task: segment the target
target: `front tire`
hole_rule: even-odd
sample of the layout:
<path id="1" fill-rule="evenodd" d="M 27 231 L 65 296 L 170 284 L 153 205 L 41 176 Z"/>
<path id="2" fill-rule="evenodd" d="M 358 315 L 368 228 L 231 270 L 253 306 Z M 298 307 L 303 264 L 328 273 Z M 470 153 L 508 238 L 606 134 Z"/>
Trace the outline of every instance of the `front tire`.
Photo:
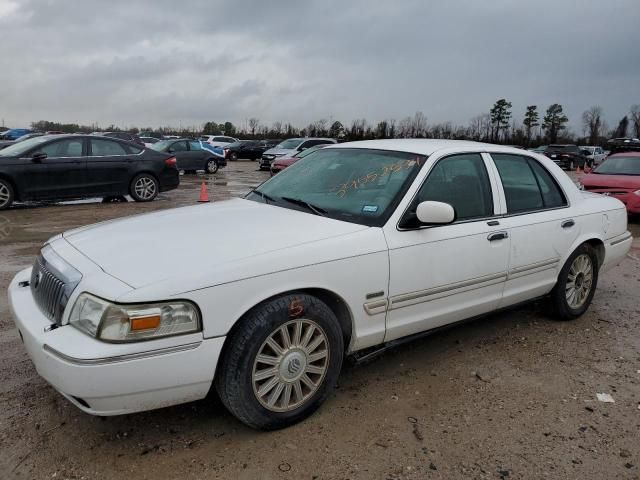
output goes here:
<path id="1" fill-rule="evenodd" d="M 205 167 L 205 171 L 210 174 L 216 174 L 219 168 L 217 161 L 214 159 L 209 159 L 206 164 Z"/>
<path id="2" fill-rule="evenodd" d="M 4 210 L 10 207 L 14 201 L 15 195 L 13 187 L 7 180 L 0 178 L 0 210 Z"/>
<path id="3" fill-rule="evenodd" d="M 218 365 L 215 383 L 219 395 L 226 408 L 240 421 L 253 428 L 265 430 L 272 430 L 287 427 L 302 420 L 317 410 L 334 388 L 342 365 L 344 350 L 342 331 L 335 315 L 327 305 L 315 297 L 303 293 L 285 295 L 262 303 L 249 312 L 227 338 L 223 354 Z"/>
<path id="4" fill-rule="evenodd" d="M 149 202 L 153 200 L 157 197 L 159 190 L 159 184 L 157 180 L 153 175 L 147 173 L 143 173 L 135 176 L 131 182 L 130 187 L 130 196 L 137 202 Z"/>
<path id="5" fill-rule="evenodd" d="M 586 312 L 593 298 L 597 284 L 599 263 L 595 250 L 589 244 L 584 244 L 579 247 L 569 256 L 559 275 L 557 284 L 552 291 L 550 299 L 553 314 L 559 319 L 564 320 L 576 319 Z"/>

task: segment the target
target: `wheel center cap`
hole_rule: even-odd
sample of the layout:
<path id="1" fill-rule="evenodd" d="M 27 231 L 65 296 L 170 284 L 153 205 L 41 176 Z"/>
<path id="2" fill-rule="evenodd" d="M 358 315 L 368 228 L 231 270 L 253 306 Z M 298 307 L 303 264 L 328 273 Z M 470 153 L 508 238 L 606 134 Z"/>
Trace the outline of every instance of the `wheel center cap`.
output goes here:
<path id="1" fill-rule="evenodd" d="M 279 367 L 279 372 L 282 379 L 289 382 L 295 381 L 305 372 L 307 360 L 306 361 L 306 356 L 302 351 L 296 350 L 292 350 L 284 355 Z"/>

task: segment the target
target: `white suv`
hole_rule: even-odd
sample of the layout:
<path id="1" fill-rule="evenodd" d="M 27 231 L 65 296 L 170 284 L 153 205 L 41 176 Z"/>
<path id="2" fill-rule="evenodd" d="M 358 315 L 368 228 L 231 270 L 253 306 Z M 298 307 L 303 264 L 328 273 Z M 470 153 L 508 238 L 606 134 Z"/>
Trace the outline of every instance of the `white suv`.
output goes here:
<path id="1" fill-rule="evenodd" d="M 198 137 L 200 141 L 208 143 L 210 145 L 215 146 L 222 147 L 228 144 L 233 143 L 238 141 L 238 139 L 232 137 L 226 136 L 205 135 Z"/>

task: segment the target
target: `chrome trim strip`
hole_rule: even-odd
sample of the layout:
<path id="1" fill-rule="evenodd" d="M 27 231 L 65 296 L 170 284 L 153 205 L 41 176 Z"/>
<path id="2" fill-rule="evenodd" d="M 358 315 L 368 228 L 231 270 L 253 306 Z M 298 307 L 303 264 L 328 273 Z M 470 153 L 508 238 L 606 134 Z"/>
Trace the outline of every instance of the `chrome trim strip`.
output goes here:
<path id="1" fill-rule="evenodd" d="M 389 310 L 400 308 L 416 304 L 430 301 L 460 293 L 477 289 L 497 284 L 506 280 L 507 276 L 507 271 L 494 274 L 488 275 L 428 289 L 394 296 L 390 298 L 389 306 Z"/>
<path id="2" fill-rule="evenodd" d="M 162 348 L 154 350 L 111 357 L 85 359 L 73 357 L 64 354 L 51 347 L 47 344 L 43 345 L 43 350 L 69 363 L 81 366 L 91 366 L 111 364 L 116 363 L 147 358 L 174 353 L 192 350 L 198 347 L 203 342 L 195 342 L 193 343 L 170 347 Z"/>
<path id="3" fill-rule="evenodd" d="M 536 273 L 546 270 L 556 268 L 561 258 L 553 258 L 546 260 L 514 268 L 510 270 L 508 275 L 507 280 L 509 280 Z"/>
<path id="4" fill-rule="evenodd" d="M 542 267 L 550 266 L 558 263 L 560 259 L 558 257 L 550 259 L 514 268 L 510 270 L 510 274 L 521 273 L 530 270 Z"/>
<path id="5" fill-rule="evenodd" d="M 632 233 L 626 232 L 629 233 L 628 235 L 621 239 L 610 242 L 610 246 L 614 246 L 624 242 L 628 240 L 633 238 L 631 234 Z"/>

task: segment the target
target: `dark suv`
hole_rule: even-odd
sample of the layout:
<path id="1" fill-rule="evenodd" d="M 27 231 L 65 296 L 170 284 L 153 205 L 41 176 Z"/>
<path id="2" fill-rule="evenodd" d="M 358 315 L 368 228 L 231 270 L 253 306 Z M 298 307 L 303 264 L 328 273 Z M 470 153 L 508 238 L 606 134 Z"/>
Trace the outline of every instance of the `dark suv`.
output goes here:
<path id="1" fill-rule="evenodd" d="M 557 165 L 566 170 L 572 170 L 577 167 L 584 168 L 585 164 L 591 166 L 587 157 L 586 152 L 580 149 L 577 145 L 567 144 L 557 144 L 553 145 L 549 145 L 543 153 L 557 164 Z"/>
<path id="2" fill-rule="evenodd" d="M 145 146 L 144 142 L 138 135 L 130 133 L 124 132 L 106 132 L 102 133 L 102 137 L 103 136 L 120 139 L 141 145 L 141 146 Z"/>

